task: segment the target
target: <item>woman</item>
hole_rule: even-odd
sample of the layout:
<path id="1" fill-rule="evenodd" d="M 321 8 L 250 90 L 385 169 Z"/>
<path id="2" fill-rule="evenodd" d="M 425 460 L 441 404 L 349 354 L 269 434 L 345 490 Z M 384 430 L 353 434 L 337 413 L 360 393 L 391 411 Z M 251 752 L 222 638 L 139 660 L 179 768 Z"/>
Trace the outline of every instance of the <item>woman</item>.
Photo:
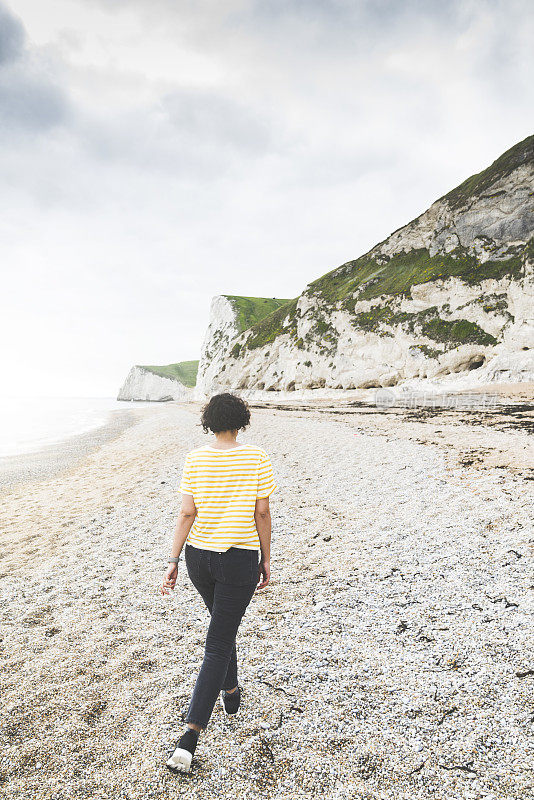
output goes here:
<path id="1" fill-rule="evenodd" d="M 168 566 L 160 591 L 165 594 L 175 587 L 179 557 L 185 542 L 185 560 L 189 577 L 208 608 L 211 618 L 206 638 L 204 658 L 194 689 L 186 716 L 186 729 L 166 765 L 173 771 L 188 772 L 200 732 L 207 726 L 219 693 L 225 713 L 235 715 L 240 705 L 240 688 L 237 678 L 236 636 L 240 622 L 257 588 L 261 589 L 269 583 L 271 525 L 269 497 L 276 487 L 269 457 L 262 448 L 237 441 L 238 431 L 247 427 L 250 421 L 249 407 L 243 399 L 228 393 L 214 395 L 202 410 L 202 426 L 205 432 L 212 431 L 215 437 L 210 444 L 194 449 L 186 455 L 181 484 L 182 504 Z"/>

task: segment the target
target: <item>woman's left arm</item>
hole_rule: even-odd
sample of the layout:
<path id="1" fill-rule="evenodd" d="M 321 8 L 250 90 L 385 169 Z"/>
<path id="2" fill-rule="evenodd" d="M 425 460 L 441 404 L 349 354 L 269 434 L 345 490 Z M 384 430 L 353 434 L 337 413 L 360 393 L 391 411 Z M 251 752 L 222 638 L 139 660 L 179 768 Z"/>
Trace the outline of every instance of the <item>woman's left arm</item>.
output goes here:
<path id="1" fill-rule="evenodd" d="M 182 503 L 177 522 L 171 552 L 171 557 L 179 557 L 194 521 L 197 511 L 194 501 L 193 495 L 182 494 Z M 161 589 L 161 594 L 168 594 L 170 589 L 174 588 L 176 582 L 178 571 L 178 565 L 170 562 L 163 579 Z"/>

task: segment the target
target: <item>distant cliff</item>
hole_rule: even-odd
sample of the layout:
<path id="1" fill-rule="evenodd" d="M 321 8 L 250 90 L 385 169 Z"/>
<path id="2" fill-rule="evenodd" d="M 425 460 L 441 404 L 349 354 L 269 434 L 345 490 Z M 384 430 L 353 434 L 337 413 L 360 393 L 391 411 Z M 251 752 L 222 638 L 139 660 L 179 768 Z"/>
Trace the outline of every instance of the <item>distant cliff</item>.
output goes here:
<path id="1" fill-rule="evenodd" d="M 186 361 L 164 366 L 133 366 L 118 394 L 117 400 L 128 400 L 163 401 L 189 399 L 192 397 L 199 361 Z"/>
<path id="2" fill-rule="evenodd" d="M 229 389 L 283 391 L 320 388 L 344 389 L 392 386 L 411 379 L 436 378 L 470 372 L 481 380 L 534 381 L 534 193 L 534 139 L 533 135 L 508 150 L 488 168 L 470 178 L 436 202 L 428 210 L 356 260 L 344 264 L 307 285 L 300 296 L 286 302 L 280 301 L 275 309 L 246 327 L 238 326 L 235 308 L 226 296 L 214 298 L 209 329 L 200 359 L 198 393 L 204 395 Z"/>

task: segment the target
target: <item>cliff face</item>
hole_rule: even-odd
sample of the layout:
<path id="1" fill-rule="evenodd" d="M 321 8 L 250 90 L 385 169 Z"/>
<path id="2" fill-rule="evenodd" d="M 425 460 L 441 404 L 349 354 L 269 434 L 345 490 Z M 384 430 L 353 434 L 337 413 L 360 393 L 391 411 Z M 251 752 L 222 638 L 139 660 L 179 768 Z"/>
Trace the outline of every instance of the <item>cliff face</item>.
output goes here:
<path id="1" fill-rule="evenodd" d="M 209 394 L 214 392 L 213 387 L 217 385 L 217 376 L 226 370 L 226 361 L 232 357 L 231 344 L 240 333 L 260 321 L 287 302 L 285 299 L 251 297 L 227 295 L 219 295 L 212 299 L 210 311 L 210 319 L 202 347 L 198 370 L 196 386 L 194 395 L 196 399 L 203 399 Z"/>
<path id="2" fill-rule="evenodd" d="M 237 312 L 234 306 L 226 296 L 220 295 L 213 298 L 211 302 L 209 323 L 201 350 L 195 395 L 196 399 L 201 399 L 210 389 L 214 383 L 216 375 L 223 371 L 225 359 L 229 353 L 229 344 L 240 333 L 237 321 Z"/>
<path id="3" fill-rule="evenodd" d="M 136 366 L 132 367 L 116 399 L 130 401 L 134 400 L 155 401 L 183 400 L 192 398 L 193 392 L 191 385 L 186 386 L 184 381 L 190 382 L 191 368 L 185 370 L 185 374 L 180 381 L 177 376 L 181 371 L 175 368 L 190 364 L 198 364 L 198 362 L 182 362 L 182 364 L 170 365 L 166 367 L 156 367 Z"/>
<path id="4" fill-rule="evenodd" d="M 454 373 L 469 372 L 483 380 L 534 381 L 534 193 L 534 137 L 530 137 L 503 154 L 495 163 L 435 202 L 425 213 L 394 233 L 363 256 L 341 266 L 309 284 L 300 296 L 283 304 L 247 328 L 239 330 L 229 303 L 216 297 L 212 306 L 212 317 L 201 360 L 203 394 L 233 389 L 287 391 L 324 387 L 342 389 L 390 386 L 412 379 L 438 378 Z"/>

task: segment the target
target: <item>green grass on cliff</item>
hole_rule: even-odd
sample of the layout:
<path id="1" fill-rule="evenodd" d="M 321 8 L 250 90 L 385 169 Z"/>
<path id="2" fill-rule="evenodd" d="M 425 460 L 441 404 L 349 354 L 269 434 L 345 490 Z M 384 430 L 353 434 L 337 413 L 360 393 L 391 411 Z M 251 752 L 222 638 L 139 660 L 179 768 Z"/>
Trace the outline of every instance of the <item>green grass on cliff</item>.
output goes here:
<path id="1" fill-rule="evenodd" d="M 427 249 L 423 248 L 397 254 L 387 260 L 374 258 L 366 255 L 335 270 L 310 283 L 305 291 L 310 294 L 316 294 L 331 307 L 338 303 L 349 313 L 354 313 L 356 302 L 386 296 L 410 296 L 412 286 L 455 277 L 471 285 L 477 285 L 487 279 L 520 278 L 523 268 L 524 256 L 532 251 L 532 240 L 524 247 L 510 252 L 509 258 L 481 262 L 474 256 L 459 248 L 447 254 L 430 255 Z M 246 343 L 234 349 L 231 355 L 238 357 L 242 347 L 250 350 L 271 343 L 279 336 L 286 333 L 296 336 L 296 306 L 298 297 L 281 305 L 250 328 L 250 333 Z M 463 327 L 453 322 L 444 321 L 440 330 L 436 322 L 429 323 L 424 334 L 439 341 L 471 342 L 486 344 L 492 343 L 483 330 L 466 322 Z M 368 316 L 372 318 L 389 312 L 387 308 L 356 315 L 355 320 L 365 329 Z"/>
<path id="2" fill-rule="evenodd" d="M 384 263 L 367 255 L 346 264 L 309 284 L 306 291 L 311 294 L 316 294 L 331 307 L 340 302 L 342 308 L 349 313 L 354 313 L 356 302 L 386 296 L 410 296 L 411 286 L 456 277 L 468 284 L 476 285 L 487 279 L 519 278 L 522 272 L 525 252 L 533 249 L 531 242 L 506 259 L 481 262 L 474 256 L 459 248 L 450 253 L 431 256 L 427 249 L 419 249 L 394 255 Z M 251 350 L 273 342 L 278 336 L 287 333 L 296 335 L 296 306 L 298 297 L 281 305 L 250 328 L 250 334 L 245 344 L 234 348 L 231 355 L 238 357 L 242 348 Z M 449 333 L 452 341 L 476 341 L 481 344 L 490 344 L 481 328 L 469 330 L 445 323 L 442 331 L 435 330 L 435 334 L 444 336 Z M 383 312 L 378 309 L 367 313 L 371 317 L 388 313 L 387 307 Z M 360 314 L 356 316 L 364 328 L 367 314 Z M 430 328 L 437 328 L 433 322 L 426 334 L 431 338 Z"/>
<path id="3" fill-rule="evenodd" d="M 286 301 L 267 316 L 251 327 L 246 342 L 243 346 L 249 350 L 264 346 L 272 342 L 280 335 L 287 333 L 296 334 L 296 321 L 295 317 L 296 305 L 298 298 L 291 299 L 293 300 Z M 283 324 L 286 317 L 289 317 L 289 322 L 285 325 Z"/>
<path id="4" fill-rule="evenodd" d="M 419 312 L 395 312 L 387 306 L 376 306 L 368 311 L 355 314 L 352 320 L 353 326 L 360 330 L 376 332 L 384 332 L 385 328 L 401 325 L 407 331 L 413 334 L 424 336 L 436 342 L 451 345 L 471 344 L 490 345 L 496 344 L 497 340 L 476 324 L 465 319 L 447 320 L 440 318 L 437 307 L 432 307 Z"/>
<path id="5" fill-rule="evenodd" d="M 237 324 L 240 332 L 246 330 L 259 322 L 280 307 L 288 302 L 288 299 L 226 295 L 225 295 L 224 296 L 232 303 L 237 314 Z"/>
<path id="6" fill-rule="evenodd" d="M 522 269 L 524 249 L 513 253 L 509 258 L 496 261 L 489 260 L 482 263 L 475 256 L 470 255 L 460 248 L 447 254 L 430 255 L 427 249 L 421 248 L 408 253 L 402 252 L 393 256 L 386 261 L 366 255 L 345 264 L 309 284 L 306 291 L 310 293 L 319 294 L 329 305 L 341 301 L 346 310 L 353 312 L 355 301 L 375 298 L 384 295 L 409 295 L 412 286 L 451 277 L 457 277 L 463 281 L 473 285 L 487 279 L 518 278 Z"/>
<path id="7" fill-rule="evenodd" d="M 191 388 L 195 386 L 199 362 L 197 359 L 190 361 L 184 361 L 172 364 L 161 366 L 154 366 L 140 365 L 141 368 L 151 372 L 161 377 L 177 380 L 187 387 Z"/>

